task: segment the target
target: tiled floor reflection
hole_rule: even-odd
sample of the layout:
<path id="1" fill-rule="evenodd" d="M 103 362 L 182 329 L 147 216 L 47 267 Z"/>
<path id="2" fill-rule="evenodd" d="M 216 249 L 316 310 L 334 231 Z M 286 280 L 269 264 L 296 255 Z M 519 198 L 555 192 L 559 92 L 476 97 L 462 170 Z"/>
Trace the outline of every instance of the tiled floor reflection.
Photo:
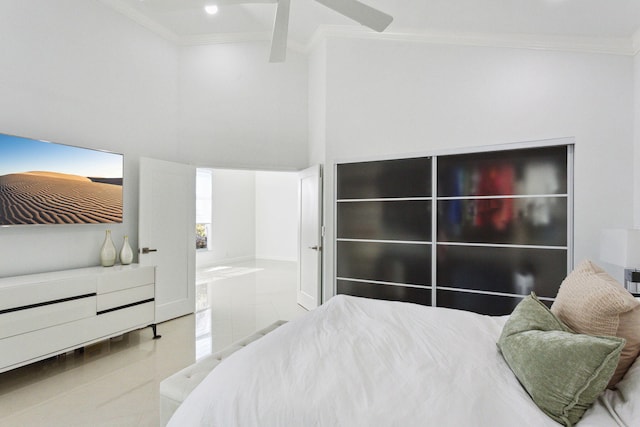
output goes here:
<path id="1" fill-rule="evenodd" d="M 196 355 L 198 359 L 218 350 L 280 319 L 289 320 L 305 312 L 296 302 L 296 283 L 297 263 L 274 261 L 258 260 L 253 262 L 199 270 L 196 279 Z"/>
<path id="2" fill-rule="evenodd" d="M 116 339 L 108 340 L 85 348 L 83 352 L 72 352 L 0 374 L 0 426 L 158 426 L 158 383 L 177 370 L 279 319 L 290 320 L 306 312 L 296 302 L 296 284 L 297 264 L 290 262 L 257 260 L 249 262 L 199 270 L 197 274 L 196 295 L 197 313 L 160 324 L 158 328 L 162 338 L 153 341 L 150 328 L 132 332 Z"/>

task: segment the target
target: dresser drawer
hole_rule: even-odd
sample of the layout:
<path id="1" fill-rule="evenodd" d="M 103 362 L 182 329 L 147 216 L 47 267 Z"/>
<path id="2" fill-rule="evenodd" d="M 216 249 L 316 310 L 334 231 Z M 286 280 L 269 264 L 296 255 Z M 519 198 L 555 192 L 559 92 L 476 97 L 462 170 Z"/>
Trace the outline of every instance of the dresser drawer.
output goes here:
<path id="1" fill-rule="evenodd" d="M 47 328 L 89 317 L 95 316 L 96 296 L 88 296 L 67 301 L 8 312 L 0 314 L 0 339 L 24 333 Z"/>
<path id="2" fill-rule="evenodd" d="M 95 322 L 95 316 L 59 325 L 53 327 L 35 330 L 27 333 L 16 335 L 0 340 L 0 372 L 38 360 L 78 347 L 78 342 L 84 342 L 91 338 L 92 326 Z"/>
<path id="3" fill-rule="evenodd" d="M 129 268 L 123 267 L 113 270 L 105 269 L 103 273 L 98 276 L 97 294 L 103 294 L 113 292 L 139 286 L 151 284 L 155 283 L 155 268 L 151 267 L 129 266 Z"/>
<path id="4" fill-rule="evenodd" d="M 144 301 L 154 300 L 154 287 L 153 283 L 148 285 L 140 286 L 118 291 L 107 293 L 97 295 L 97 313 L 100 314 L 104 312 L 116 309 Z"/>
<path id="5" fill-rule="evenodd" d="M 110 311 L 100 314 L 95 317 L 95 324 L 93 330 L 96 337 L 106 337 L 124 333 L 136 329 L 145 327 L 154 323 L 155 315 L 155 306 L 153 302 L 149 302 L 124 308 L 114 311 Z"/>
<path id="6" fill-rule="evenodd" d="M 23 284 L 12 286 L 0 287 L 0 312 L 7 310 L 31 306 L 38 304 L 70 298 L 82 295 L 95 294 L 97 285 L 97 278 L 89 276 L 81 276 L 79 277 L 74 277 Z"/>

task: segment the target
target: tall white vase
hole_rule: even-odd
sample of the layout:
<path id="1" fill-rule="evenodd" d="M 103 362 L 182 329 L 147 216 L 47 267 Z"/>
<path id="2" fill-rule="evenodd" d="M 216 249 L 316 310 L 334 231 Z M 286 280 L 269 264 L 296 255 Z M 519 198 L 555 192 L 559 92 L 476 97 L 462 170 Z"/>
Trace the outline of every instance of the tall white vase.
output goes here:
<path id="1" fill-rule="evenodd" d="M 100 254 L 101 265 L 105 267 L 109 267 L 114 265 L 116 260 L 117 255 L 116 248 L 111 238 L 111 230 L 106 230 L 104 242 L 101 249 Z"/>
<path id="2" fill-rule="evenodd" d="M 129 236 L 125 235 L 123 245 L 120 252 L 120 261 L 122 265 L 126 265 L 130 264 L 133 260 L 133 252 L 131 247 L 129 243 L 128 237 Z"/>

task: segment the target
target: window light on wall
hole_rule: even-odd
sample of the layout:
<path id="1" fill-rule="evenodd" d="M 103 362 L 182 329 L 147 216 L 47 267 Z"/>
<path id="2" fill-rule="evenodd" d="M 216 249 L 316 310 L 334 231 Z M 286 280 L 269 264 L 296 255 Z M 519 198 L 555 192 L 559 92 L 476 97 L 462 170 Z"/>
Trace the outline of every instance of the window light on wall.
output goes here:
<path id="1" fill-rule="evenodd" d="M 211 170 L 203 169 L 197 169 L 196 180 L 196 249 L 208 249 L 210 243 L 212 215 L 212 174 Z"/>

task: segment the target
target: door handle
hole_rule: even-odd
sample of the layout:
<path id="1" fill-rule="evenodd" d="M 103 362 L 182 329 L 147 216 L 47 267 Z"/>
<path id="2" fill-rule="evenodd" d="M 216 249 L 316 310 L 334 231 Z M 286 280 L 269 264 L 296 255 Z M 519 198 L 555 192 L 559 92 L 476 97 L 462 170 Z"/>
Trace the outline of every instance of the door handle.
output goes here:
<path id="1" fill-rule="evenodd" d="M 322 249 L 321 246 L 315 245 L 317 246 L 311 246 L 308 248 L 314 250 L 318 251 Z"/>
<path id="2" fill-rule="evenodd" d="M 157 249 L 151 249 L 147 247 L 143 247 L 141 250 L 142 255 L 143 254 L 147 254 L 151 252 L 157 252 Z"/>

